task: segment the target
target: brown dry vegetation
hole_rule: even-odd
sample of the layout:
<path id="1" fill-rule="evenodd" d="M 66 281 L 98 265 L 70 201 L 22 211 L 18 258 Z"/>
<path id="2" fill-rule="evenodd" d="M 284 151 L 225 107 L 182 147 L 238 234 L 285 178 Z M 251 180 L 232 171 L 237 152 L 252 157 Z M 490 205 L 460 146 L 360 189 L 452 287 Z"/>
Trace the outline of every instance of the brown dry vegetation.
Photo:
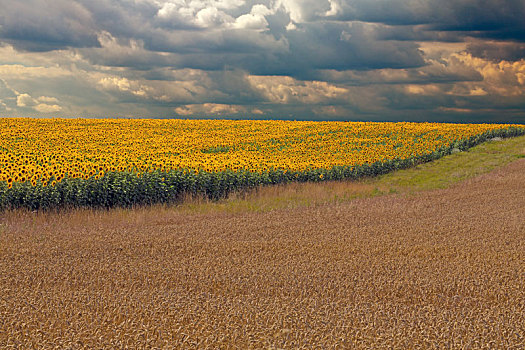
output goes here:
<path id="1" fill-rule="evenodd" d="M 58 214 L 17 211 L 0 214 L 0 348 L 173 348 L 309 348 L 317 349 L 340 348 L 471 348 L 524 349 L 525 343 L 525 158 L 505 167 L 443 189 L 407 194 L 393 194 L 306 207 L 253 212 L 192 212 L 165 207 L 104 211 L 77 210 Z"/>

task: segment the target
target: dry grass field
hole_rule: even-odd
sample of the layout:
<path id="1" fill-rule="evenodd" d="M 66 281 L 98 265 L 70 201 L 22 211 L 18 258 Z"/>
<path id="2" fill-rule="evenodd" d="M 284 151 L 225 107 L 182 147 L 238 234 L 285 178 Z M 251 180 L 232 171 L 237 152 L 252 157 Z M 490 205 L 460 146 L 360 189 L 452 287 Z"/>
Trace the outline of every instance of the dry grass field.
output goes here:
<path id="1" fill-rule="evenodd" d="M 261 194 L 274 200 L 251 198 L 253 206 L 246 204 L 250 197 L 231 202 L 167 207 L 103 210 L 77 210 L 58 213 L 34 213 L 20 210 L 0 213 L 0 349 L 46 348 L 97 349 L 107 348 L 209 349 L 353 349 L 525 349 L 525 159 L 505 161 L 509 164 L 463 177 L 460 168 L 450 170 L 460 182 L 443 183 L 416 191 L 403 191 L 398 175 L 393 174 L 382 182 L 364 181 L 359 183 L 305 184 L 309 197 L 296 187 L 263 190 Z M 523 137 L 513 147 L 525 152 Z M 422 174 L 416 168 L 404 174 Z"/>

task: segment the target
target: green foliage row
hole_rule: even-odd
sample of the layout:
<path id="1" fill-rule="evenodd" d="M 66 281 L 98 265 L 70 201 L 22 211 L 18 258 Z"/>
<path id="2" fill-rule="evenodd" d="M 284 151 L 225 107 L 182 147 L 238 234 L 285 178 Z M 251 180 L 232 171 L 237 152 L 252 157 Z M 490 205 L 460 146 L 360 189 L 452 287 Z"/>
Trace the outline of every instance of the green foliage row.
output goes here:
<path id="1" fill-rule="evenodd" d="M 213 200 L 223 198 L 233 191 L 254 188 L 264 185 L 276 184 L 296 181 L 300 182 L 351 179 L 376 176 L 437 159 L 452 153 L 454 149 L 465 150 L 494 137 L 511 137 L 525 134 L 525 128 L 509 127 L 509 128 L 492 131 L 459 141 L 431 153 L 407 159 L 399 159 L 356 166 L 338 166 L 328 169 L 312 169 L 301 172 L 276 169 L 261 173 L 253 172 L 246 170 L 211 173 L 183 169 L 166 172 L 156 171 L 139 175 L 128 172 L 111 172 L 98 179 L 93 177 L 89 179 L 65 178 L 52 186 L 44 186 L 40 183 L 33 187 L 29 181 L 24 183 L 15 183 L 10 190 L 5 182 L 0 182 L 0 209 L 27 208 L 32 210 L 77 207 L 107 208 L 119 206 L 124 207 L 157 203 L 178 202 L 185 195 L 204 195 Z"/>
<path id="2" fill-rule="evenodd" d="M 226 153 L 231 149 L 229 148 L 231 147 L 227 146 L 220 145 L 215 147 L 209 147 L 211 148 L 201 150 L 202 153 L 206 153 L 210 154 L 217 153 Z"/>

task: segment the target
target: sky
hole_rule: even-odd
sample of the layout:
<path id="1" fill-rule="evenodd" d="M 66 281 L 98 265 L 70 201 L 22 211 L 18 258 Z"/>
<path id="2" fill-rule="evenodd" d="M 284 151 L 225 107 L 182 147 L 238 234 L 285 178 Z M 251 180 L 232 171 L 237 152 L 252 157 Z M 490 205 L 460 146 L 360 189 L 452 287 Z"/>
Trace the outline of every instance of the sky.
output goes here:
<path id="1" fill-rule="evenodd" d="M 0 116 L 190 118 L 401 121 L 478 122 L 525 123 L 525 0 L 128 0 L 0 0 Z"/>

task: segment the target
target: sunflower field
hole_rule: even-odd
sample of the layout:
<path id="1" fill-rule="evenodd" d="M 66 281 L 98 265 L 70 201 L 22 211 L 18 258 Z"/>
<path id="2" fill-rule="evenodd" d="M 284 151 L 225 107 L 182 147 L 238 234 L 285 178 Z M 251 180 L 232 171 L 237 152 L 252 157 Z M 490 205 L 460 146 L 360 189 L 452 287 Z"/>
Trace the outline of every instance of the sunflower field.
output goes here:
<path id="1" fill-rule="evenodd" d="M 112 207 L 177 201 L 184 195 L 204 195 L 212 199 L 224 197 L 232 191 L 291 181 L 314 181 L 350 179 L 377 175 L 435 159 L 451 153 L 453 149 L 464 150 L 493 137 L 507 137 L 525 134 L 525 125 L 483 124 L 403 123 L 222 120 L 96 119 L 64 119 L 0 118 L 0 209 L 23 207 L 33 209 L 72 207 Z"/>

